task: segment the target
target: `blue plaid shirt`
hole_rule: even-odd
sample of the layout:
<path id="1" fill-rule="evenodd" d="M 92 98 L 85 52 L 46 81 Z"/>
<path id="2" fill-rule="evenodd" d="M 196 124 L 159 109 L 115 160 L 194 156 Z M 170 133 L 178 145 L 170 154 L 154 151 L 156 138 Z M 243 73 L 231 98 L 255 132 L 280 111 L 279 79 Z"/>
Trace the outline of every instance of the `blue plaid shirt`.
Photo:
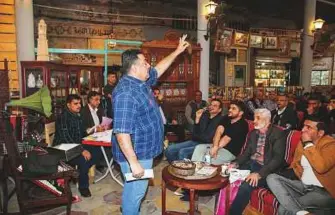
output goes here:
<path id="1" fill-rule="evenodd" d="M 122 133 L 130 134 L 134 150 L 137 156 L 138 160 L 152 159 L 161 153 L 163 149 L 163 141 L 164 129 L 161 115 L 160 114 L 159 107 L 154 98 L 151 88 L 152 85 L 156 84 L 157 78 L 157 69 L 151 68 L 149 72 L 149 79 L 145 82 L 130 76 L 126 75 L 123 76 L 114 90 L 112 94 L 112 98 L 114 115 L 113 121 L 112 150 L 114 159 L 119 162 L 127 161 L 118 144 L 115 134 Z"/>

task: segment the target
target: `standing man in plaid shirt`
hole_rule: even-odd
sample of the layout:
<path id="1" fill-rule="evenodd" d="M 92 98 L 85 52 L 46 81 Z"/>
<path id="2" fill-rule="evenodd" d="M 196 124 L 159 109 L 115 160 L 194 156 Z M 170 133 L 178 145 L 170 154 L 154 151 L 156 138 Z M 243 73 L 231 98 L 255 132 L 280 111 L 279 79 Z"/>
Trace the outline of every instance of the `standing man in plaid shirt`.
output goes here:
<path id="1" fill-rule="evenodd" d="M 284 158 L 285 152 L 285 133 L 276 126 L 271 125 L 271 114 L 269 110 L 264 108 L 256 109 L 254 113 L 254 124 L 255 128 L 248 137 L 246 149 L 230 166 L 231 167 L 248 170 L 251 172 L 246 178 L 239 188 L 238 192 L 231 206 L 229 215 L 241 215 L 245 208 L 249 202 L 251 196 L 251 192 L 258 187 L 264 187 L 266 184 L 266 177 L 271 173 L 273 173 L 279 170 L 285 166 L 285 162 Z"/>
<path id="2" fill-rule="evenodd" d="M 152 92 L 151 87 L 156 84 L 157 80 L 168 68 L 179 54 L 181 54 L 190 45 L 185 40 L 187 35 L 183 35 L 180 39 L 176 50 L 159 62 L 155 67 L 151 67 L 146 60 L 143 54 L 138 50 L 127 50 L 122 55 L 122 70 L 124 74 L 112 94 L 113 109 L 114 113 L 112 144 L 112 151 L 114 159 L 119 163 L 123 174 L 128 173 L 132 173 L 133 177 L 140 179 L 144 174 L 144 169 L 152 169 L 153 158 L 162 153 L 163 147 L 164 128 L 159 109 Z M 124 215 L 138 215 L 141 202 L 146 192 L 148 184 L 148 180 L 137 180 L 125 183 L 122 198 L 122 210 Z"/>

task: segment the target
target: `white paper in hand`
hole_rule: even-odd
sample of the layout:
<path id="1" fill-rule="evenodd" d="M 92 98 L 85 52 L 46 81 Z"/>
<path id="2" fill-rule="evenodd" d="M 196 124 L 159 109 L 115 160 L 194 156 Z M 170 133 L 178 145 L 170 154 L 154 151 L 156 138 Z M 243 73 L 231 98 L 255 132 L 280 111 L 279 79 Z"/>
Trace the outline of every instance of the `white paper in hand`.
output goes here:
<path id="1" fill-rule="evenodd" d="M 132 173 L 126 173 L 125 176 L 126 181 L 130 181 L 139 180 L 143 179 L 154 178 L 154 176 L 153 169 L 145 169 L 144 174 L 144 176 L 140 178 L 134 178 L 132 175 Z"/>

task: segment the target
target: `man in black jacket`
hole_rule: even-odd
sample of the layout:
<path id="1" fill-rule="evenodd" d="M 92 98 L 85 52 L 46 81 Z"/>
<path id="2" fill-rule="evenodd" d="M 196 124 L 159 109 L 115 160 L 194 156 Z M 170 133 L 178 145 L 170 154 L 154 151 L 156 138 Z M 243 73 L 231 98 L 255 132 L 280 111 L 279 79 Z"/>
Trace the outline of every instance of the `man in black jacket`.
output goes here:
<path id="1" fill-rule="evenodd" d="M 95 91 L 90 91 L 88 94 L 87 98 L 87 102 L 88 102 L 86 106 L 82 108 L 81 113 L 83 123 L 83 127 L 85 131 L 85 136 L 92 134 L 92 133 L 105 130 L 105 128 L 101 126 L 100 125 L 102 121 L 102 117 L 106 114 L 104 114 L 104 110 L 98 105 L 100 105 L 101 97 L 99 93 Z"/>
<path id="2" fill-rule="evenodd" d="M 213 99 L 207 110 L 201 109 L 196 112 L 196 116 L 194 122 L 194 126 L 192 136 L 192 140 L 187 141 L 171 145 L 166 149 L 165 154 L 169 162 L 176 160 L 181 160 L 185 158 L 190 159 L 196 146 L 197 145 L 203 143 L 212 143 L 215 133 L 216 129 L 219 124 L 221 120 L 222 102 L 216 99 Z"/>
<path id="3" fill-rule="evenodd" d="M 278 95 L 277 98 L 277 109 L 271 111 L 272 119 L 272 123 L 281 127 L 285 129 L 296 129 L 298 124 L 298 120 L 296 111 L 292 109 L 292 108 L 288 106 L 288 99 L 287 95 Z"/>
<path id="4" fill-rule="evenodd" d="M 285 163 L 284 159 L 285 149 L 285 132 L 275 126 L 271 125 L 271 114 L 269 110 L 263 108 L 255 110 L 254 122 L 255 130 L 252 131 L 247 141 L 247 145 L 246 150 L 229 166 L 232 167 L 250 170 L 250 174 L 246 178 L 239 188 L 237 195 L 232 204 L 229 215 L 241 215 L 249 201 L 253 190 L 258 187 L 264 187 L 266 184 L 266 178 L 268 174 L 276 172 L 283 167 Z"/>

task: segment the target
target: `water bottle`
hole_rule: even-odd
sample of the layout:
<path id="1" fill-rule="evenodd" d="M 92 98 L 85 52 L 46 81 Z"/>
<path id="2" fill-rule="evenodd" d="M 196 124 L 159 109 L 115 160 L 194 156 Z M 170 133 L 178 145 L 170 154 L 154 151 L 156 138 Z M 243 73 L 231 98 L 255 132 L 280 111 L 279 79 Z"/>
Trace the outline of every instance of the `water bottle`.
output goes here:
<path id="1" fill-rule="evenodd" d="M 204 158 L 204 162 L 209 165 L 211 164 L 210 148 L 209 146 L 206 148 L 206 152 Z"/>

